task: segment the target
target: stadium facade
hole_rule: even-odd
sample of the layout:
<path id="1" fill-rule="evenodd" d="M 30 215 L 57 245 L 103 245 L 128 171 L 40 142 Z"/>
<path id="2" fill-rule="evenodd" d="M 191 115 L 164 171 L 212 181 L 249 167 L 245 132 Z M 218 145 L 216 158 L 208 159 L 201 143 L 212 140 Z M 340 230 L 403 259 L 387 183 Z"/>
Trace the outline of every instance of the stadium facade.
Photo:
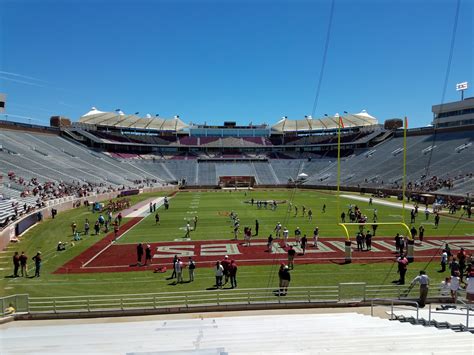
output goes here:
<path id="1" fill-rule="evenodd" d="M 273 125 L 258 125 L 238 126 L 232 121 L 219 126 L 187 124 L 177 116 L 170 119 L 147 116 L 127 115 L 120 111 L 103 112 L 94 108 L 75 121 L 56 116 L 51 118 L 51 127 L 0 121 L 0 172 L 5 183 L 2 189 L 2 197 L 19 199 L 23 203 L 35 207 L 37 199 L 24 197 L 26 185 L 13 180 L 29 181 L 33 179 L 44 182 L 90 183 L 122 189 L 143 186 L 177 184 L 191 188 L 195 187 L 216 188 L 223 186 L 293 186 L 297 183 L 305 187 L 334 189 L 337 184 L 338 129 L 341 129 L 341 175 L 340 184 L 343 189 L 400 195 L 402 190 L 403 168 L 403 132 L 400 119 L 387 120 L 384 125 L 365 111 L 316 119 L 311 117 L 296 120 L 284 117 Z M 474 192 L 474 181 L 472 163 L 474 159 L 474 127 L 473 118 L 474 100 L 470 98 L 459 102 L 433 106 L 434 126 L 409 129 L 407 133 L 407 193 L 415 197 L 429 194 L 466 199 Z M 10 207 L 0 217 L 0 223 L 8 221 L 15 214 Z"/>

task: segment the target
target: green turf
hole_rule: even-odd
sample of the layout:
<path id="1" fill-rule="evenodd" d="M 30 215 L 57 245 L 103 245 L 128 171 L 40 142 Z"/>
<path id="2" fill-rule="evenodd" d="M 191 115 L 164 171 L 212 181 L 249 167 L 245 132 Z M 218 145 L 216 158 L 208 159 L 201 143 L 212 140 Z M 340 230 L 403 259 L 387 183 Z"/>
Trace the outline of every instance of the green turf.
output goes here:
<path id="1" fill-rule="evenodd" d="M 244 225 L 254 229 L 256 218 L 260 223 L 259 237 L 264 238 L 274 231 L 276 223 L 280 222 L 290 230 L 290 236 L 297 226 L 310 237 L 315 227 L 319 227 L 321 237 L 345 237 L 343 230 L 338 224 L 339 220 L 337 199 L 333 195 L 326 192 L 308 191 L 299 191 L 295 194 L 294 190 L 275 190 L 273 191 L 237 191 L 228 192 L 220 191 L 203 193 L 199 192 L 180 192 L 171 201 L 171 206 L 169 210 L 159 209 L 160 219 L 160 225 L 156 225 L 154 215 L 150 215 L 118 241 L 121 243 L 131 243 L 164 241 L 183 238 L 185 234 L 184 228 L 188 219 L 191 223 L 194 215 L 198 215 L 198 222 L 197 229 L 191 233 L 191 239 L 196 240 L 233 239 L 233 230 L 230 218 L 225 214 L 233 211 L 238 214 L 241 224 L 241 239 Z M 432 215 L 427 222 L 421 211 L 415 224 L 418 228 L 421 222 L 425 227 L 425 236 L 463 235 L 473 231 L 473 224 L 463 220 L 459 221 L 455 218 L 441 217 L 439 228 L 435 229 Z M 368 202 L 361 202 L 344 198 L 340 198 L 340 210 L 346 211 L 351 203 L 359 206 L 369 219 L 373 219 L 373 209 L 377 207 L 378 222 L 401 222 L 402 209 L 374 204 L 370 207 Z M 252 197 L 256 200 L 273 199 L 281 201 L 290 201 L 300 209 L 296 217 L 293 209 L 288 213 L 288 203 L 280 204 L 274 212 L 269 208 L 258 208 L 247 203 Z M 393 236 L 397 233 L 406 234 L 405 230 L 398 226 L 387 226 L 379 225 L 376 234 L 386 236 Z M 313 210 L 313 221 L 302 215 L 302 206 Z M 352 236 L 357 232 L 358 226 L 348 226 Z M 327 212 L 322 213 L 322 208 L 325 203 Z M 350 222 L 348 216 L 345 222 Z"/>
<path id="2" fill-rule="evenodd" d="M 332 193 L 306 190 L 301 191 L 276 189 L 241 192 L 181 192 L 171 199 L 171 208 L 167 211 L 160 207 L 161 225 L 155 225 L 154 216 L 148 217 L 120 239 L 118 243 L 130 243 L 178 239 L 183 237 L 184 232 L 178 228 L 185 226 L 186 219 L 194 215 L 186 212 L 196 211 L 199 218 L 197 230 L 192 233 L 192 240 L 232 239 L 230 220 L 223 212 L 236 211 L 241 219 L 241 226 L 253 226 L 256 218 L 260 221 L 260 235 L 266 237 L 279 221 L 293 231 L 297 225 L 306 233 L 311 234 L 315 225 L 319 226 L 322 237 L 343 237 L 342 229 L 337 224 L 337 200 Z M 58 215 L 55 220 L 45 221 L 26 233 L 19 244 L 12 244 L 3 252 L 2 277 L 0 284 L 0 294 L 28 293 L 32 296 L 48 296 L 134 293 L 194 290 L 203 290 L 211 286 L 214 280 L 213 271 L 208 268 L 197 269 L 196 282 L 174 285 L 167 278 L 168 274 L 154 274 L 150 271 L 140 272 L 57 275 L 51 274 L 57 268 L 83 251 L 104 236 L 89 236 L 64 252 L 55 252 L 56 245 L 59 240 L 71 242 L 71 222 L 75 221 L 81 230 L 86 217 L 92 222 L 97 216 L 82 207 Z M 370 284 L 388 284 L 398 276 L 392 262 L 382 263 L 341 265 L 331 264 L 301 265 L 294 270 L 292 286 L 322 285 L 334 285 L 340 282 L 364 281 Z M 24 251 L 31 258 L 37 250 L 41 250 L 44 257 L 41 279 L 11 278 L 12 271 L 10 261 L 14 251 Z M 240 266 L 238 276 L 240 288 L 261 287 L 274 287 L 277 283 L 277 266 Z M 474 225 L 470 222 L 442 216 L 439 230 L 430 224 L 426 225 L 426 237 L 432 236 L 463 235 L 474 232 Z M 276 211 L 255 208 L 243 202 L 251 198 L 258 199 L 290 200 L 300 207 L 300 215 L 294 218 L 294 212 L 287 213 L 287 204 L 280 205 Z M 364 202 L 353 201 L 371 218 L 373 213 L 371 208 L 378 207 L 379 222 L 398 221 L 402 209 L 377 205 L 371 206 Z M 411 263 L 407 279 L 415 276 L 419 269 L 426 267 L 435 284 L 446 275 L 437 273 L 438 263 L 437 257 L 431 264 L 423 263 Z M 379 234 L 392 236 L 401 229 L 395 227 L 379 227 Z M 301 205 L 312 209 L 314 214 L 312 223 L 301 215 Z M 144 194 L 130 198 L 135 203 L 160 194 Z M 341 198 L 340 207 L 345 210 L 351 201 Z M 326 213 L 322 213 L 322 205 L 326 203 Z M 424 222 L 424 216 L 420 216 L 419 222 Z M 355 228 L 350 229 L 354 234 Z"/>

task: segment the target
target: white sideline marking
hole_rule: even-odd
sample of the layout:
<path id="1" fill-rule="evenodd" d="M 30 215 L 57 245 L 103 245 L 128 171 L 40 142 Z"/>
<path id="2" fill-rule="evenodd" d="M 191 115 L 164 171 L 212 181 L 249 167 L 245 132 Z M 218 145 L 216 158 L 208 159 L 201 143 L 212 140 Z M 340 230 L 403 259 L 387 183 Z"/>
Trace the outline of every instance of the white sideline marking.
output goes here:
<path id="1" fill-rule="evenodd" d="M 111 246 L 115 243 L 114 242 L 110 242 L 105 248 L 100 251 L 85 263 L 81 266 L 81 269 L 85 267 L 94 260 L 106 250 Z M 115 241 L 119 240 L 131 230 L 134 228 L 146 219 L 144 216 L 140 221 L 131 228 L 127 230 L 118 237 Z M 162 206 L 164 201 L 164 197 L 161 197 L 156 199 L 151 203 L 156 202 L 157 204 L 157 208 L 161 207 Z M 128 215 L 127 216 L 127 217 L 132 216 L 135 212 L 144 210 L 141 207 L 139 210 L 135 211 Z M 150 209 L 149 208 L 149 204 L 144 206 L 145 207 L 145 212 Z M 139 215 L 135 217 L 142 217 L 142 215 Z"/>
<path id="2" fill-rule="evenodd" d="M 147 204 L 142 207 L 132 212 L 125 216 L 123 217 L 127 218 L 140 217 L 144 217 L 146 216 L 148 211 L 149 211 L 149 204 Z M 150 203 L 156 203 L 157 207 L 158 208 L 162 206 L 164 201 L 164 197 L 160 197 L 155 199 Z"/>
<path id="3" fill-rule="evenodd" d="M 374 204 L 384 205 L 387 206 L 399 208 L 402 208 L 402 204 L 396 203 L 394 202 L 381 200 L 376 198 L 372 198 Z M 364 202 L 369 202 L 369 198 L 365 197 L 350 195 L 341 194 L 340 196 L 344 198 L 351 199 Z M 410 210 L 414 209 L 414 205 L 409 203 L 405 203 L 405 209 Z"/>

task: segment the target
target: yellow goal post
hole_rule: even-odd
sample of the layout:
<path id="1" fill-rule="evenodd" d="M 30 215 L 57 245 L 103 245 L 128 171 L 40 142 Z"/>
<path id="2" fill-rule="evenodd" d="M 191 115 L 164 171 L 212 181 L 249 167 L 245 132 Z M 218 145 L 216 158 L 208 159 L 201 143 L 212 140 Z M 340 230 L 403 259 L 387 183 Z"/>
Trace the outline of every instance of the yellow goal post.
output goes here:
<path id="1" fill-rule="evenodd" d="M 351 241 L 349 232 L 347 226 L 364 226 L 369 227 L 373 225 L 381 226 L 385 225 L 400 226 L 406 230 L 406 234 L 408 239 L 407 246 L 406 255 L 409 262 L 414 262 L 414 240 L 411 234 L 410 227 L 406 223 L 402 222 L 366 222 L 364 223 L 338 223 L 338 225 L 342 227 L 344 231 L 346 236 L 345 245 L 346 249 L 345 250 L 345 256 L 346 262 L 351 262 L 352 258 Z"/>

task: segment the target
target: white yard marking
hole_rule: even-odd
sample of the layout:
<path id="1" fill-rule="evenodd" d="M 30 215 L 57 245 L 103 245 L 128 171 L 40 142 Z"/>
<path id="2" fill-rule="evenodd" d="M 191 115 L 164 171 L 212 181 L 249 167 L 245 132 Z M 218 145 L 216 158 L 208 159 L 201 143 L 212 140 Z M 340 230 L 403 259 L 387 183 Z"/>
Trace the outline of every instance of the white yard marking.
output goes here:
<path id="1" fill-rule="evenodd" d="M 402 208 L 402 204 L 389 201 L 381 200 L 382 199 L 373 198 L 373 203 L 376 204 L 393 207 L 400 208 Z M 368 197 L 364 197 L 352 195 L 341 194 L 340 197 L 351 199 L 364 202 L 369 202 L 369 198 Z M 414 209 L 414 205 L 409 203 L 408 203 L 406 204 L 405 205 L 405 209 L 410 210 Z"/>
<path id="2" fill-rule="evenodd" d="M 125 218 L 142 217 L 146 216 L 149 211 L 149 204 L 145 204 L 145 205 L 135 210 L 129 214 L 124 216 Z M 158 208 L 162 206 L 164 202 L 164 197 L 159 197 L 150 202 L 153 204 L 156 203 L 156 207 Z"/>

